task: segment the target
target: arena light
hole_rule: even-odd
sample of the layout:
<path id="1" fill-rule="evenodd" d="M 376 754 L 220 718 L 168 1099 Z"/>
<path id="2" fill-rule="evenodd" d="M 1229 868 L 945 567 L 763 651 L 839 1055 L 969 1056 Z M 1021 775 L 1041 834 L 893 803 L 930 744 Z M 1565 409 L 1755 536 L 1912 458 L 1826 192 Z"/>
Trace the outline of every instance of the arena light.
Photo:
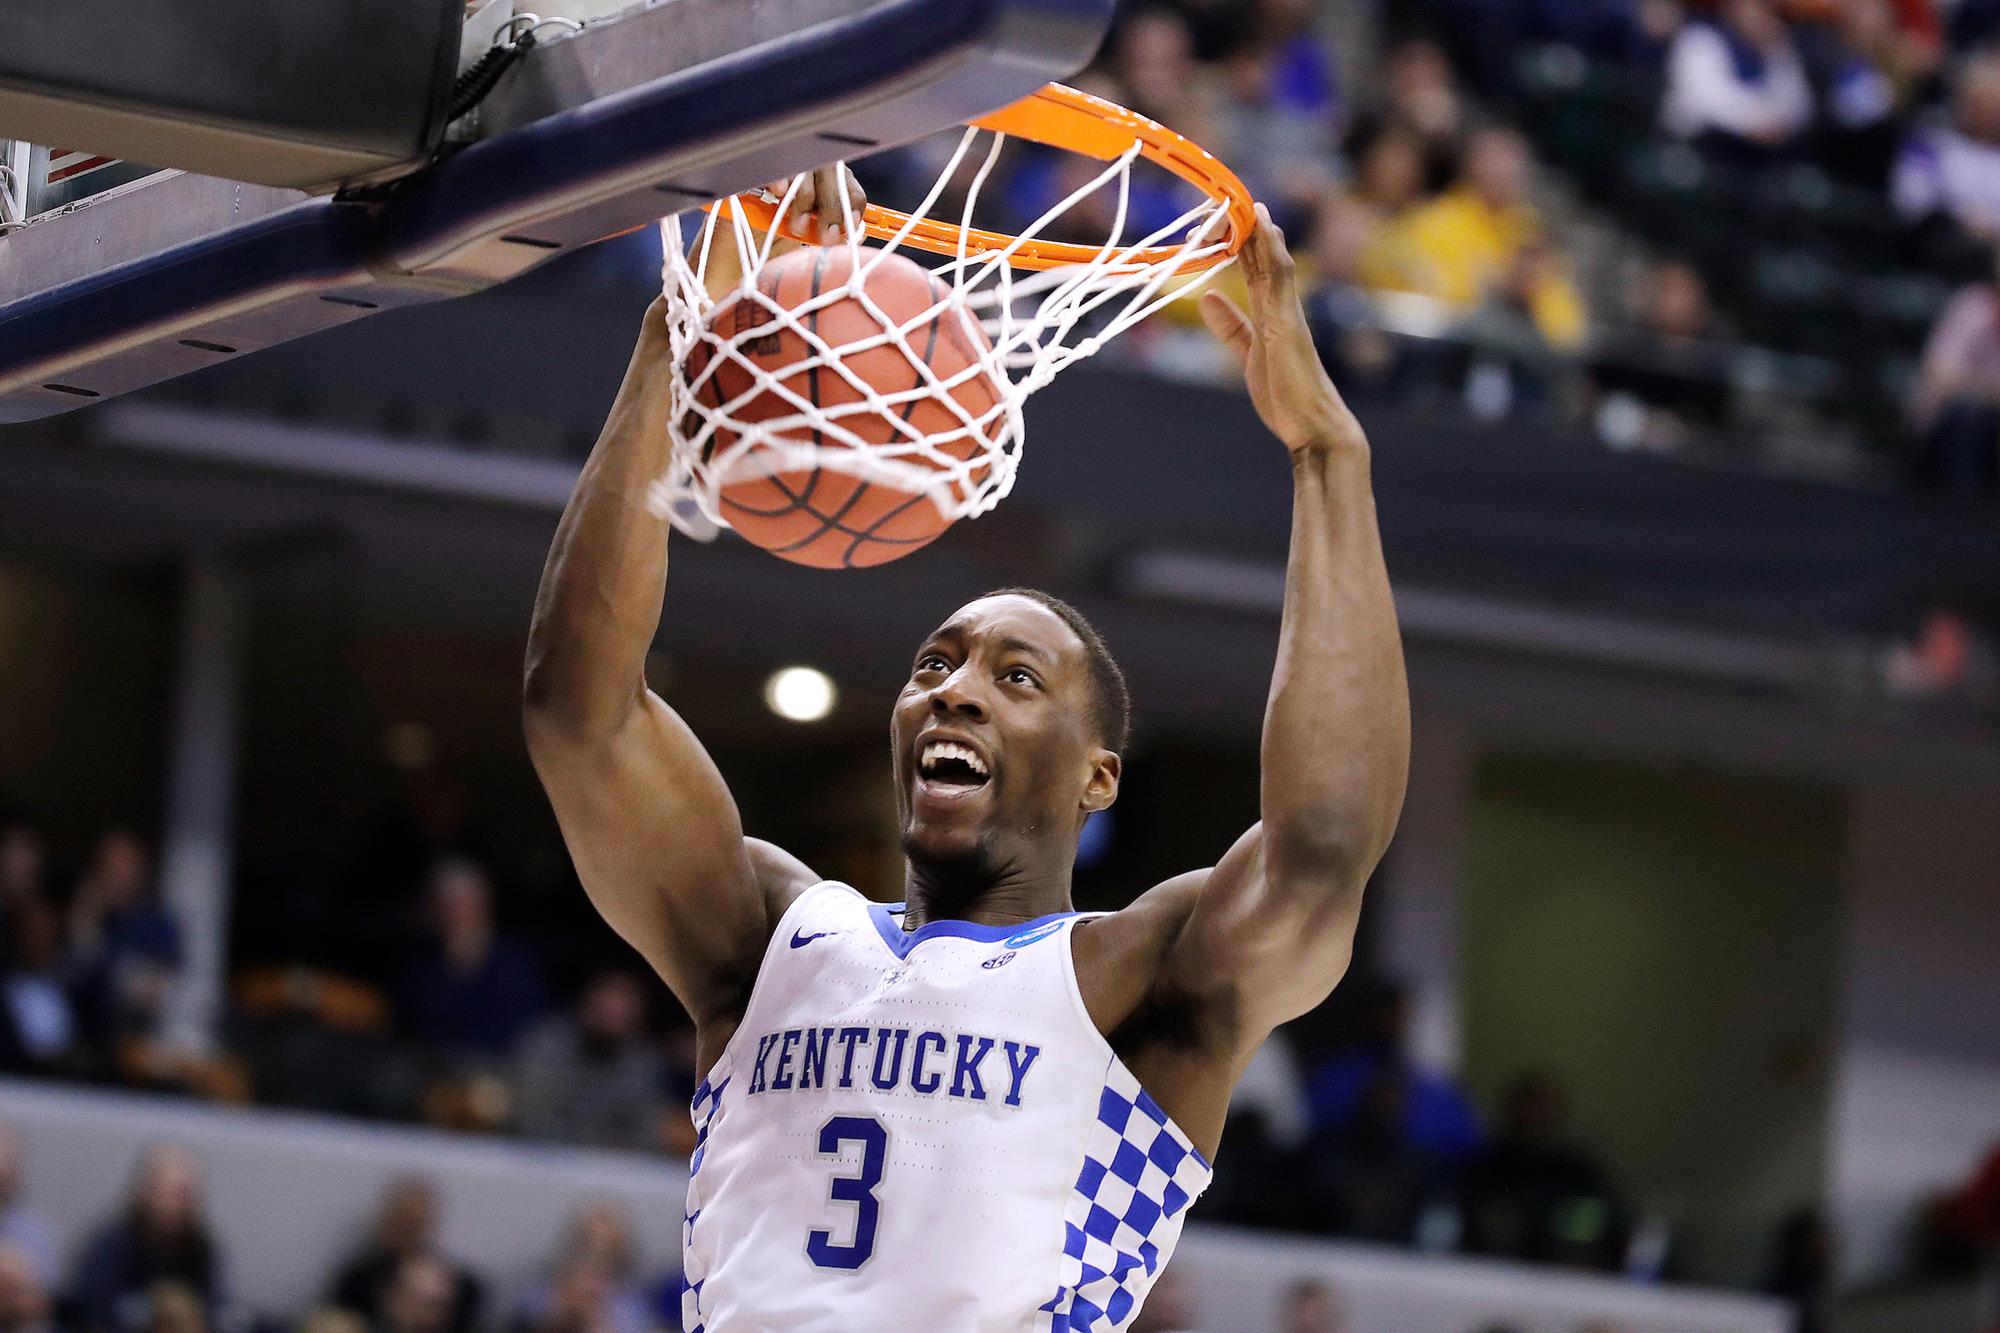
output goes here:
<path id="1" fill-rule="evenodd" d="M 823 720 L 832 710 L 838 698 L 837 688 L 829 676 L 813 667 L 793 666 L 774 672 L 766 681 L 763 693 L 765 703 L 778 716 L 794 722 L 809 723 Z"/>

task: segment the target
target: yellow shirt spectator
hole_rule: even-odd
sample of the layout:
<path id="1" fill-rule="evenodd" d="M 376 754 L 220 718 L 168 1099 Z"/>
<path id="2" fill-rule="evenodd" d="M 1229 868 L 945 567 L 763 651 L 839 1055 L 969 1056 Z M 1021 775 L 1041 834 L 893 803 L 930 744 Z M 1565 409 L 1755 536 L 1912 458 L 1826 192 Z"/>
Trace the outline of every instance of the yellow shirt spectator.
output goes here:
<path id="1" fill-rule="evenodd" d="M 1364 273 L 1372 286 L 1420 292 L 1468 310 L 1478 305 L 1524 242 L 1543 237 L 1539 215 L 1525 200 L 1529 167 L 1525 144 L 1510 130 L 1487 130 L 1468 146 L 1465 179 L 1448 193 L 1391 224 L 1372 247 Z M 1583 341 L 1587 320 L 1580 296 L 1561 272 L 1551 271 L 1539 284 L 1533 300 L 1533 315 L 1544 336 L 1557 348 L 1573 349 Z"/>

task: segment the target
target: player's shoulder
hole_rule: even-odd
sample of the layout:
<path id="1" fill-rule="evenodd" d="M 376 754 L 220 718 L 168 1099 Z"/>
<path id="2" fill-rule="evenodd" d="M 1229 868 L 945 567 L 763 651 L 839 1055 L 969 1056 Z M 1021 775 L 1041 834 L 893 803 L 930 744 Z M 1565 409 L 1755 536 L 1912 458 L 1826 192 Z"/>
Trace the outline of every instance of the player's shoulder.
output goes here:
<path id="1" fill-rule="evenodd" d="M 1081 920 L 1074 928 L 1073 949 L 1079 984 L 1087 1005 L 1102 1030 L 1109 1031 L 1123 1021 L 1149 994 L 1172 947 L 1192 913 L 1213 868 L 1204 868 L 1167 879 L 1118 911 Z"/>
<path id="2" fill-rule="evenodd" d="M 1126 907 L 1083 924 L 1109 926 L 1109 933 L 1134 940 L 1157 943 L 1164 947 L 1186 922 L 1213 871 L 1213 867 L 1204 867 L 1168 879 L 1142 894 Z"/>
<path id="3" fill-rule="evenodd" d="M 803 862 L 784 849 L 766 841 L 745 836 L 744 845 L 765 907 L 767 926 L 772 930 L 801 895 L 824 880 Z"/>

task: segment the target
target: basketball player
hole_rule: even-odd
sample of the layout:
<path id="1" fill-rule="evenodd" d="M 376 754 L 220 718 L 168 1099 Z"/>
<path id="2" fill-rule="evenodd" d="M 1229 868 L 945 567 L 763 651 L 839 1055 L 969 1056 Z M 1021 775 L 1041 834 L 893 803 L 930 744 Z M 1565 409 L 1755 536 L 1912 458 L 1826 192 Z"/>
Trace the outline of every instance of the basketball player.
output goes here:
<path id="1" fill-rule="evenodd" d="M 1404 794 L 1409 708 L 1395 615 L 1372 508 L 1368 443 L 1315 355 L 1284 242 L 1263 211 L 1243 256 L 1250 312 L 1211 292 L 1202 313 L 1242 367 L 1256 409 L 1287 455 L 1296 493 L 1279 654 L 1262 737 L 1261 819 L 1208 867 L 1167 880 L 1115 914 L 1079 915 L 1071 907 L 1072 862 L 1083 822 L 1117 797 L 1129 708 L 1122 675 L 1093 628 L 1068 605 L 1037 591 L 992 593 L 950 612 L 916 649 L 889 722 L 906 870 L 899 906 L 883 906 L 744 833 L 730 792 L 686 721 L 646 686 L 641 672 L 660 617 L 669 530 L 643 500 L 668 463 L 667 336 L 659 307 L 650 312 L 625 382 L 558 530 L 540 592 L 528 651 L 525 708 L 529 746 L 589 895 L 615 929 L 650 961 L 694 1018 L 702 1071 L 684 1236 L 686 1327 L 725 1333 L 1125 1329 L 1171 1252 L 1191 1201 L 1207 1183 L 1235 1078 L 1271 1030 L 1322 1002 L 1348 967 L 1364 884 L 1391 836 Z M 1245 466 L 1281 466 L 1277 448 L 1244 441 Z M 834 198 L 825 172 L 799 202 Z"/>

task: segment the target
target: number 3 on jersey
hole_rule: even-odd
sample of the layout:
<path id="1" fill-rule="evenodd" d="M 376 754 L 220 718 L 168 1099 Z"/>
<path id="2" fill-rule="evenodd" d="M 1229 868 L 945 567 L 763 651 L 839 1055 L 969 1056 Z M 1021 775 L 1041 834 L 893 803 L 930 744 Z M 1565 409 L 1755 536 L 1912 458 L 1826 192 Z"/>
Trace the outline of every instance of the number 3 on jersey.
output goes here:
<path id="1" fill-rule="evenodd" d="M 858 1174 L 832 1176 L 829 1200 L 856 1205 L 851 1242 L 836 1245 L 829 1230 L 814 1230 L 807 1236 L 806 1251 L 813 1264 L 826 1269 L 857 1270 L 872 1256 L 879 1219 L 879 1201 L 874 1192 L 881 1183 L 886 1155 L 887 1133 L 883 1125 L 875 1119 L 858 1116 L 836 1116 L 824 1123 L 819 1134 L 817 1148 L 822 1155 L 838 1156 L 846 1143 L 860 1143 L 862 1151 Z"/>

